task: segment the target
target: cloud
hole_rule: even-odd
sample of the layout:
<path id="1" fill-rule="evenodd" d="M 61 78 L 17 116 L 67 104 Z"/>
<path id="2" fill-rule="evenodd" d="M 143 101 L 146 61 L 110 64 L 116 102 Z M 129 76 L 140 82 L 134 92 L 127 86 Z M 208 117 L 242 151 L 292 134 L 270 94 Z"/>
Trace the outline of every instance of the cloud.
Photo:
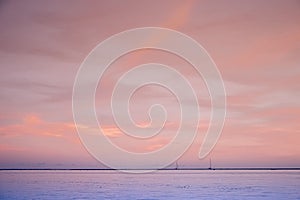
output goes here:
<path id="1" fill-rule="evenodd" d="M 44 155 L 54 160 L 57 155 L 61 155 L 61 163 L 65 158 L 86 160 L 86 154 L 77 136 L 72 117 L 72 87 L 78 69 L 85 56 L 100 42 L 113 34 L 132 28 L 148 26 L 163 26 L 181 31 L 195 39 L 204 46 L 216 63 L 225 81 L 228 104 L 226 125 L 219 143 L 213 153 L 225 166 L 227 157 L 230 163 L 263 163 L 263 156 L 269 157 L 269 163 L 281 163 L 281 160 L 297 160 L 300 154 L 297 142 L 299 133 L 299 97 L 300 29 L 298 25 L 300 21 L 299 2 L 291 0 L 285 2 L 281 1 L 263 2 L 258 0 L 246 2 L 232 0 L 224 2 L 204 1 L 155 1 L 159 6 L 152 2 L 134 1 L 124 3 L 117 1 L 91 1 L 89 5 L 82 1 L 64 2 L 59 1 L 43 2 L 30 1 L 22 2 L 5 1 L 1 3 L 0 22 L 0 54 L 1 58 L 0 77 L 0 127 L 1 155 L 18 159 L 28 151 L 30 160 L 40 160 Z M 138 91 L 132 102 L 132 117 L 141 128 L 145 128 L 149 122 L 148 107 L 154 103 L 160 103 L 166 106 L 169 116 L 166 126 L 161 136 L 148 141 L 142 141 L 137 144 L 135 140 L 126 138 L 120 129 L 115 126 L 110 108 L 110 97 L 114 84 L 123 73 L 137 65 L 149 62 L 163 63 L 174 67 L 188 78 L 195 89 L 199 101 L 202 120 L 199 130 L 206 129 L 209 117 L 210 100 L 204 83 L 187 62 L 182 59 L 164 52 L 146 50 L 126 55 L 114 63 L 106 73 L 105 78 L 99 85 L 96 96 L 96 105 L 98 118 L 103 125 L 104 132 L 112 141 L 130 151 L 143 152 L 156 149 L 168 143 L 178 127 L 178 106 L 175 99 L 167 92 L 154 87 Z M 197 152 L 203 136 L 199 131 L 199 137 L 191 151 L 183 158 L 197 165 Z M 176 86 L 176 79 L 164 75 Z M 97 132 L 97 128 L 86 127 L 93 133 Z M 186 105 L 190 105 L 190 99 L 183 99 Z M 159 35 L 153 42 L 161 40 Z M 124 87 L 131 86 L 129 82 Z M 78 158 L 73 154 L 78 152 Z M 151 124 L 156 128 L 157 124 Z"/>

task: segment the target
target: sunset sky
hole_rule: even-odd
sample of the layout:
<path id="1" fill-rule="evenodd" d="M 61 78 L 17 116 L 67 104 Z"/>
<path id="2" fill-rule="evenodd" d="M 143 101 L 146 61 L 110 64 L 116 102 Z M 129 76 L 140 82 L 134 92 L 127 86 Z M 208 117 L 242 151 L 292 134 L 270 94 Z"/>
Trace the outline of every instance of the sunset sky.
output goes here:
<path id="1" fill-rule="evenodd" d="M 120 1 L 28 1 L 0 1 L 0 141 L 0 168 L 76 168 L 103 167 L 86 150 L 78 137 L 72 115 L 72 91 L 77 71 L 85 58 L 94 47 L 110 36 L 129 29 L 141 27 L 164 27 L 179 31 L 193 38 L 207 50 L 219 69 L 224 81 L 227 97 L 227 114 L 224 128 L 218 143 L 207 158 L 199 160 L 198 153 L 208 125 L 210 106 L 209 95 L 202 79 L 194 75 L 190 65 L 180 58 L 166 52 L 155 50 L 143 50 L 131 53 L 115 61 L 106 73 L 104 79 L 99 85 L 96 95 L 96 107 L 98 119 L 102 120 L 103 130 L 112 142 L 129 151 L 136 152 L 144 152 L 156 150 L 165 145 L 173 137 L 178 126 L 178 106 L 169 92 L 157 86 L 144 87 L 135 94 L 131 105 L 132 117 L 141 128 L 150 124 L 147 112 L 150 105 L 158 102 L 164 105 L 170 114 L 162 134 L 147 140 L 141 140 L 139 144 L 125 136 L 114 124 L 108 102 L 115 82 L 130 68 L 144 63 L 155 62 L 173 66 L 192 82 L 199 100 L 201 117 L 198 136 L 192 146 L 179 160 L 179 165 L 185 167 L 208 167 L 209 158 L 212 158 L 214 167 L 300 167 L 300 0 L 246 1 L 233 0 L 225 1 L 172 1 L 140 1 L 136 0 Z"/>

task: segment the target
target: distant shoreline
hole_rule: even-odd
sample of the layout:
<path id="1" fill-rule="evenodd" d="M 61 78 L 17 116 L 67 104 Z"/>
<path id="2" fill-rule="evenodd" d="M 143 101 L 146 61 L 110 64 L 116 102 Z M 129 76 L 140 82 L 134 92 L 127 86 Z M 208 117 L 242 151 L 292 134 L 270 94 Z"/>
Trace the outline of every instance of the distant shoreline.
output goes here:
<path id="1" fill-rule="evenodd" d="M 127 171 L 141 171 L 146 170 L 165 171 L 185 171 L 189 170 L 202 171 L 217 171 L 236 170 L 245 170 L 243 171 L 256 170 L 262 171 L 271 170 L 300 170 L 300 167 L 295 167 L 297 168 L 292 167 L 294 168 L 211 168 L 213 169 L 205 168 L 188 168 L 174 169 L 170 168 L 162 169 L 114 169 L 94 168 L 47 168 L 0 168 L 0 171 L 32 171 L 36 170 L 53 171 L 78 171 L 82 170 L 87 171 L 118 171 L 122 170 Z"/>

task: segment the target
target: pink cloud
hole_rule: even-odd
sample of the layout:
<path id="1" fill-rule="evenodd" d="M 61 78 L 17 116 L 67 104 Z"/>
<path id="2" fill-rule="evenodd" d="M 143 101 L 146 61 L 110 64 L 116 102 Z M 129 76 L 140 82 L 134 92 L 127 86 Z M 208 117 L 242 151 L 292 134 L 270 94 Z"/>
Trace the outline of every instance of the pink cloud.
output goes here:
<path id="1" fill-rule="evenodd" d="M 0 152 L 9 164 L 21 159 L 37 162 L 46 157 L 53 161 L 57 159 L 61 162 L 83 160 L 82 166 L 91 159 L 79 141 L 72 117 L 72 88 L 78 68 L 85 57 L 97 44 L 113 34 L 132 28 L 148 26 L 162 26 L 178 30 L 194 38 L 206 48 L 218 66 L 224 79 L 228 97 L 228 107 L 226 125 L 219 143 L 211 154 L 220 165 L 227 166 L 231 163 L 238 165 L 281 165 L 283 161 L 288 165 L 299 165 L 299 120 L 300 110 L 299 79 L 300 15 L 298 1 L 278 1 L 266 2 L 258 1 L 240 2 L 235 0 L 223 2 L 205 1 L 162 1 L 147 2 L 130 0 L 129 3 L 114 1 L 91 1 L 89 5 L 82 1 L 64 2 L 57 1 L 45 2 L 2 2 L 0 16 L 0 44 L 1 65 L 0 70 Z M 202 120 L 199 129 L 199 135 L 192 147 L 181 159 L 191 165 L 206 163 L 197 159 L 198 151 L 208 125 L 210 101 L 204 83 L 187 62 L 175 56 L 164 52 L 145 50 L 126 55 L 115 62 L 107 72 L 97 91 L 96 98 L 96 107 L 99 120 L 103 125 L 103 131 L 113 142 L 125 149 L 135 152 L 145 152 L 158 149 L 167 144 L 174 135 L 179 123 L 178 106 L 172 95 L 162 89 L 148 87 L 136 93 L 132 102 L 132 118 L 142 128 L 147 128 L 149 120 L 147 112 L 148 106 L 158 101 L 167 107 L 169 117 L 160 137 L 154 137 L 147 141 L 139 141 L 126 137 L 113 121 L 109 101 L 114 84 L 123 73 L 137 65 L 149 62 L 163 63 L 174 67 L 188 78 L 194 86 L 199 100 Z M 150 40 L 156 42 L 163 40 L 162 35 Z M 190 100 L 185 98 L 184 103 L 189 104 Z"/>

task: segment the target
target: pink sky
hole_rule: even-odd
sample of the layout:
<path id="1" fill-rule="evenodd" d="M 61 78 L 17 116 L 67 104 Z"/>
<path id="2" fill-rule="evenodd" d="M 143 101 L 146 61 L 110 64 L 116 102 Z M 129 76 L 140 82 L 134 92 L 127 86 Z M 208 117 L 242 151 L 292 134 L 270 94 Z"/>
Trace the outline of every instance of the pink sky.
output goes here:
<path id="1" fill-rule="evenodd" d="M 277 0 L 269 1 L 145 1 L 81 1 L 4 1 L 0 3 L 0 77 L 0 113 L 0 167 L 97 167 L 102 166 L 89 155 L 79 140 L 72 117 L 72 89 L 76 74 L 82 61 L 97 44 L 112 35 L 131 28 L 154 26 L 170 28 L 185 33 L 196 40 L 205 47 L 219 68 L 225 83 L 228 104 L 226 123 L 219 142 L 209 156 L 216 167 L 300 167 L 300 81 L 300 2 L 296 0 L 281 1 Z M 167 143 L 177 126 L 175 117 L 171 118 L 165 129 L 165 134 L 148 141 L 142 141 L 137 145 L 132 145 L 115 126 L 112 122 L 109 109 L 105 105 L 111 91 L 113 84 L 122 73 L 134 66 L 149 62 L 155 62 L 173 65 L 196 85 L 202 117 L 198 136 L 195 142 L 179 161 L 182 166 L 193 166 L 206 167 L 209 159 L 199 160 L 198 153 L 207 125 L 209 106 L 209 97 L 201 78 L 195 78 L 189 65 L 173 55 L 155 50 L 146 50 L 129 54 L 114 63 L 107 73 L 103 86 L 98 88 L 96 102 L 97 113 L 105 125 L 105 132 L 113 142 L 130 151 L 143 152 L 159 148 Z M 137 92 L 132 113 L 137 123 L 141 125 L 147 124 L 147 108 L 143 104 L 150 105 L 156 101 L 164 103 L 170 113 L 177 112 L 176 104 L 165 90 L 153 86 Z"/>

